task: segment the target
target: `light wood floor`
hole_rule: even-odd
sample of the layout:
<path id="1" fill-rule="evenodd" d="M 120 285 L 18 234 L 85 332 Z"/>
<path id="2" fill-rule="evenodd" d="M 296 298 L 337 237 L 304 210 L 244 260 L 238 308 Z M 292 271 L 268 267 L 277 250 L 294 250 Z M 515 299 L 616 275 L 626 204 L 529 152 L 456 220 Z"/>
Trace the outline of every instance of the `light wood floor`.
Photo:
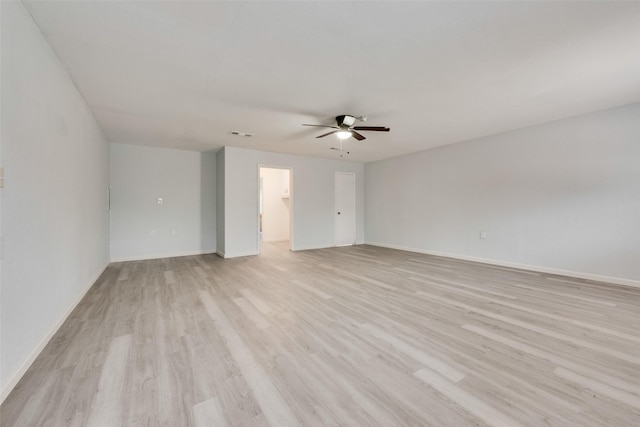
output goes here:
<path id="1" fill-rule="evenodd" d="M 338 248 L 291 253 L 279 245 L 265 245 L 263 256 L 224 260 L 212 255 L 111 264 L 1 407 L 3 426 L 226 426 L 316 426 L 321 425 L 368 426 L 640 426 L 640 289 L 514 270 L 368 246 Z"/>

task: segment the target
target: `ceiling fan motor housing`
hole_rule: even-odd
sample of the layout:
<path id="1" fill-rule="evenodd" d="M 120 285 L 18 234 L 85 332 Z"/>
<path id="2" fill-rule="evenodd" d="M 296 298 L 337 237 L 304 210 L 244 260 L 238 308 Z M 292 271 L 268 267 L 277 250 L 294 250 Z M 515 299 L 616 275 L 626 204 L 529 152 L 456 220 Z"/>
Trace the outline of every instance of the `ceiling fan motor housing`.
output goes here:
<path id="1" fill-rule="evenodd" d="M 350 127 L 354 125 L 356 121 L 356 118 L 352 116 L 346 115 L 341 115 L 336 117 L 336 121 L 339 127 L 340 126 L 345 125 L 345 126 Z"/>

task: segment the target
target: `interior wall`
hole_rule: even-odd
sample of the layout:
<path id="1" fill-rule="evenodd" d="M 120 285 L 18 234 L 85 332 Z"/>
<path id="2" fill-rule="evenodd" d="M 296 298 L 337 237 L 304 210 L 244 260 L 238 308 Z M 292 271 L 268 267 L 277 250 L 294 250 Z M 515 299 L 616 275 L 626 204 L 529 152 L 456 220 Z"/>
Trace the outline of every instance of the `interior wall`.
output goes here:
<path id="1" fill-rule="evenodd" d="M 289 169 L 260 168 L 260 174 L 263 184 L 263 198 L 262 203 L 263 207 L 262 218 L 262 242 L 271 242 L 288 241 L 290 237 L 290 209 L 289 186 Z"/>
<path id="2" fill-rule="evenodd" d="M 364 242 L 364 167 L 363 163 L 323 159 L 237 148 L 226 146 L 225 151 L 225 256 L 232 257 L 258 254 L 258 165 L 293 168 L 293 181 L 291 190 L 292 224 L 293 232 L 291 244 L 293 250 L 298 250 L 329 247 L 334 246 L 334 176 L 336 171 L 352 172 L 356 174 L 356 190 L 357 200 L 356 211 L 357 243 Z"/>
<path id="3" fill-rule="evenodd" d="M 640 103 L 621 107 L 372 163 L 366 164 L 366 236 L 369 243 L 421 251 L 467 257 L 576 273 L 585 277 L 619 278 L 623 281 L 640 281 L 640 128 Z M 487 239 L 480 239 L 480 231 L 486 231 Z"/>
<path id="4" fill-rule="evenodd" d="M 225 243 L 225 149 L 224 147 L 216 153 L 216 243 L 217 241 L 216 251 L 220 256 L 225 257 Z"/>
<path id="5" fill-rule="evenodd" d="M 111 144 L 111 261 L 169 257 L 216 252 L 215 167 L 215 154 L 121 144 Z"/>
<path id="6" fill-rule="evenodd" d="M 200 250 L 204 253 L 216 253 L 217 241 L 216 231 L 217 227 L 216 192 L 217 188 L 216 181 L 216 151 L 201 152 L 200 159 L 200 208 L 201 241 Z"/>
<path id="7" fill-rule="evenodd" d="M 2 108 L 4 93 L 2 86 L 4 80 L 3 77 L 3 68 L 1 65 L 5 57 L 0 57 L 0 167 L 2 167 L 2 173 L 0 177 L 1 186 L 0 187 L 0 298 L 2 291 L 2 276 L 3 278 L 2 268 L 4 255 L 4 236 L 2 230 L 2 205 L 4 181 L 4 165 L 2 155 L 2 144 L 4 134 L 3 127 Z M 5 394 L 9 390 L 5 390 L 5 377 L 0 366 L 0 403 L 4 402 Z M 3 26 L 2 15 L 3 7 L 0 6 L 0 26 Z M 4 35 L 2 31 L 0 31 L 0 53 L 2 49 L 2 39 Z M 2 344 L 1 327 L 0 328 L 0 358 L 2 358 L 1 348 Z M 2 307 L 0 302 L 0 322 L 2 319 Z"/>
<path id="8" fill-rule="evenodd" d="M 1 6 L 2 152 L 6 186 L 2 190 L 2 215 L 3 249 L 0 313 L 0 379 L 3 400 L 8 393 L 109 262 L 108 241 L 109 228 L 108 201 L 109 150 L 107 141 L 70 77 L 61 65 L 21 2 L 3 2 Z"/>

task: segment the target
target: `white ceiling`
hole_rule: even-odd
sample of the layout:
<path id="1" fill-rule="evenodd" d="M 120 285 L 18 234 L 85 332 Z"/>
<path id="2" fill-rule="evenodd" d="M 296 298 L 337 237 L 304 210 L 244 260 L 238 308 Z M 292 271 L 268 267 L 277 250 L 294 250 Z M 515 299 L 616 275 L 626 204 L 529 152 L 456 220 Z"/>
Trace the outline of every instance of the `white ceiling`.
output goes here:
<path id="1" fill-rule="evenodd" d="M 153 2 L 78 2 L 26 1 L 26 5 L 85 98 L 110 141 L 205 151 L 227 145 L 281 152 L 336 158 L 337 138 L 314 139 L 323 129 L 302 127 L 301 123 L 330 124 L 338 114 L 368 115 L 367 125 L 391 126 L 391 133 L 367 132 L 364 144 L 350 138 L 346 144 L 352 161 L 372 161 L 620 105 L 640 101 L 640 2 Z M 254 133 L 253 139 L 230 136 L 232 130 Z"/>

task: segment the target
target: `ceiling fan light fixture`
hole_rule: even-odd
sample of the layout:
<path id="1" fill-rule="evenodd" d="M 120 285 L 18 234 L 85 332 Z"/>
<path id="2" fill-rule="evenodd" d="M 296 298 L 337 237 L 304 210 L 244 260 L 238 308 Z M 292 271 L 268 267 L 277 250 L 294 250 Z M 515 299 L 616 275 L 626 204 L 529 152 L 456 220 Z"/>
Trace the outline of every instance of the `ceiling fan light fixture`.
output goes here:
<path id="1" fill-rule="evenodd" d="M 317 136 L 316 139 L 326 137 L 330 135 L 336 135 L 340 141 L 342 141 L 352 137 L 360 142 L 366 139 L 359 131 L 366 131 L 389 132 L 390 128 L 383 126 L 353 126 L 357 120 L 365 121 L 367 117 L 363 116 L 358 118 L 348 115 L 336 116 L 336 125 L 303 124 L 303 126 L 308 126 L 332 129 L 332 130 Z"/>
<path id="2" fill-rule="evenodd" d="M 350 131 L 346 130 L 341 130 L 336 133 L 337 137 L 342 140 L 350 138 L 352 135 L 352 133 Z"/>

